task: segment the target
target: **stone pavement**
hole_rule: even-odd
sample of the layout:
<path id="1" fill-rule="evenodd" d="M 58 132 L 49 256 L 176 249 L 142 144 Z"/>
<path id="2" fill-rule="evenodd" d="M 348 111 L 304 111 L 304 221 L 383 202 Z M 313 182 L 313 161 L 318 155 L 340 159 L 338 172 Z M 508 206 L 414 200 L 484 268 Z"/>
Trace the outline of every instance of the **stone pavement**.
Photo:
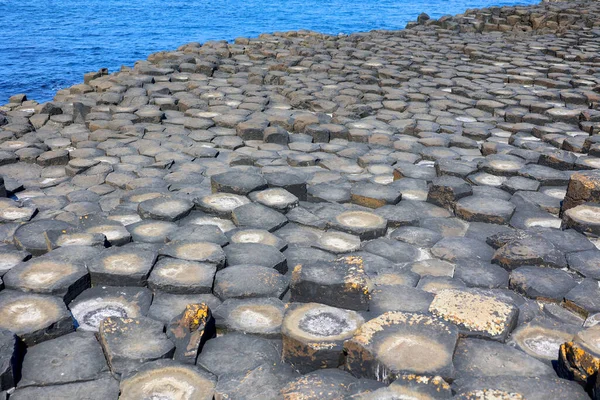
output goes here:
<path id="1" fill-rule="evenodd" d="M 227 42 L 191 43 L 171 52 L 161 52 L 111 75 L 105 70 L 87 74 L 82 83 L 58 92 L 53 102 L 39 104 L 17 94 L 0 111 L 0 196 L 0 277 L 0 398 L 16 399 L 318 399 L 585 399 L 599 395 L 600 335 L 600 12 L 599 2 L 565 2 L 526 7 L 495 7 L 431 21 L 425 14 L 404 30 L 331 36 L 305 31 L 269 34 Z"/>

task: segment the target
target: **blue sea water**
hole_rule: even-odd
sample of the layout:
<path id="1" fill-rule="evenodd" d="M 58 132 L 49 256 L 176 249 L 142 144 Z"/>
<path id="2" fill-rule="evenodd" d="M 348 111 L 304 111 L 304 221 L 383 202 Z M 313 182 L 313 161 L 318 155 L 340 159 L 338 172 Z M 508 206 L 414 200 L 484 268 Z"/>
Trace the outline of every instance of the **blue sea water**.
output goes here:
<path id="1" fill-rule="evenodd" d="M 469 8 L 479 8 L 497 5 L 535 4 L 538 0 L 280 0 L 133 0 L 0 0 L 0 105 L 6 103 L 10 94 L 23 93 L 40 102 L 49 101 L 57 90 L 81 82 L 85 73 L 106 67 L 112 72 L 124 65 L 132 66 L 136 60 L 144 59 L 151 53 L 163 50 L 172 50 L 185 43 L 212 40 L 232 40 L 238 36 L 253 37 L 265 32 L 307 29 L 333 34 L 384 29 L 402 29 L 408 21 L 415 20 L 419 13 L 424 12 L 435 18 L 448 14 L 462 13 Z"/>

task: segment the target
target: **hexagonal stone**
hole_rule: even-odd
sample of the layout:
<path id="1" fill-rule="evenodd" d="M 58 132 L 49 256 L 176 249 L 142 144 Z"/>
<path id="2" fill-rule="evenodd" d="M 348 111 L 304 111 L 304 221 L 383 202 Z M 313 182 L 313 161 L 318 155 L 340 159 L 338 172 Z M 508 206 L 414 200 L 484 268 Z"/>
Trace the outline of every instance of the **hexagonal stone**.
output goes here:
<path id="1" fill-rule="evenodd" d="M 590 314 L 594 314 L 600 312 L 600 288 L 596 279 L 586 278 L 572 289 L 565 295 L 565 303 L 566 307 L 578 313 L 587 318 Z"/>
<path id="2" fill-rule="evenodd" d="M 101 377 L 103 372 L 107 371 L 108 367 L 101 347 L 93 333 L 85 332 L 75 332 L 38 344 L 29 348 L 23 361 L 22 376 L 19 386 L 48 386 L 96 379 Z"/>
<path id="3" fill-rule="evenodd" d="M 457 394 L 455 398 L 463 400 L 471 400 L 489 397 L 503 399 L 522 399 L 541 400 L 550 398 L 576 400 L 585 400 L 589 398 L 581 386 L 574 382 L 570 382 L 562 379 L 550 377 L 523 377 L 508 376 L 504 377 L 471 377 L 458 379 L 452 384 Z"/>
<path id="4" fill-rule="evenodd" d="M 484 243 L 474 239 L 459 237 L 446 237 L 433 246 L 431 250 L 433 255 L 442 259 L 452 262 L 458 259 L 465 258 L 479 259 L 485 261 L 490 261 L 494 255 L 494 252 L 492 248 Z"/>
<path id="5" fill-rule="evenodd" d="M 563 227 L 571 228 L 583 233 L 588 233 L 596 236 L 600 236 L 600 204 L 594 203 L 584 203 L 564 211 L 563 216 Z"/>
<path id="6" fill-rule="evenodd" d="M 286 304 L 277 298 L 259 298 L 257 299 L 226 299 L 215 311 L 216 317 L 222 321 L 217 323 L 218 327 L 224 328 L 227 331 L 236 331 L 248 334 L 252 334 L 269 338 L 276 338 L 281 337 L 281 327 Z"/>
<path id="7" fill-rule="evenodd" d="M 169 293 L 182 294 L 211 293 L 214 278 L 217 268 L 215 264 L 204 263 L 177 259 L 167 257 L 159 260 L 154 266 L 148 279 L 148 288 L 155 289 Z"/>
<path id="8" fill-rule="evenodd" d="M 343 351 L 344 340 L 351 338 L 359 327 L 364 323 L 364 319 L 356 312 L 316 303 L 292 303 L 287 308 L 282 326 L 283 344 L 283 360 L 293 365 L 296 370 L 306 373 L 321 368 L 335 368 L 343 364 L 344 360 Z"/>
<path id="9" fill-rule="evenodd" d="M 498 199 L 491 199 L 483 197 L 470 196 L 460 199 L 456 204 L 455 211 L 457 216 L 465 220 L 470 221 L 483 222 L 501 224 L 507 224 L 514 213 L 515 205 L 506 201 Z"/>
<path id="10" fill-rule="evenodd" d="M 444 237 L 461 237 L 465 236 L 469 228 L 470 224 L 458 218 L 424 218 L 419 221 L 418 224 L 421 227 L 426 228 L 439 233 Z"/>
<path id="11" fill-rule="evenodd" d="M 132 318 L 108 317 L 100 323 L 98 336 L 112 373 L 117 377 L 137 370 L 143 363 L 159 359 L 172 357 L 175 347 L 173 343 L 168 339 L 164 332 L 164 325 L 160 322 L 144 317 Z"/>
<path id="12" fill-rule="evenodd" d="M 120 387 L 121 393 L 119 398 L 123 400 L 130 400 L 158 398 L 186 398 L 204 400 L 212 400 L 216 383 L 215 377 L 201 368 L 191 365 L 184 365 L 171 360 L 159 360 L 143 364 L 135 374 L 125 377 L 121 382 Z"/>
<path id="13" fill-rule="evenodd" d="M 460 199 L 467 196 L 471 196 L 473 192 L 471 186 L 461 178 L 453 176 L 442 176 L 434 179 L 429 189 L 427 197 L 427 201 L 441 207 L 451 210 L 453 210 L 456 202 Z"/>
<path id="14" fill-rule="evenodd" d="M 263 176 L 258 174 L 241 171 L 230 171 L 211 176 L 211 186 L 213 193 L 221 192 L 242 195 L 246 195 L 254 191 L 265 189 L 267 188 L 267 182 Z"/>
<path id="15" fill-rule="evenodd" d="M 558 186 L 567 185 L 569 180 L 569 175 L 563 171 L 556 170 L 550 167 L 533 164 L 529 164 L 519 170 L 519 175 L 531 179 L 538 181 L 543 186 Z"/>
<path id="16" fill-rule="evenodd" d="M 218 381 L 215 391 L 215 398 L 222 399 L 245 398 L 247 399 L 258 398 L 266 400 L 277 400 L 281 398 L 280 391 L 287 383 L 298 376 L 291 366 L 285 364 L 273 365 L 263 364 L 251 370 L 233 374 L 223 375 Z"/>
<path id="17" fill-rule="evenodd" d="M 232 213 L 232 219 L 236 226 L 246 228 L 250 228 L 263 229 L 272 232 L 280 228 L 288 222 L 287 218 L 282 214 L 268 207 L 255 203 L 251 203 L 235 208 Z"/>
<path id="18" fill-rule="evenodd" d="M 516 175 L 525 165 L 522 159 L 518 157 L 504 154 L 494 154 L 486 157 L 484 161 L 480 165 L 481 170 L 493 175 L 504 176 L 509 176 Z"/>
<path id="19" fill-rule="evenodd" d="M 227 193 L 214 193 L 212 194 L 195 199 L 195 202 L 198 208 L 208 213 L 215 214 L 221 217 L 227 218 L 231 218 L 233 210 L 243 205 L 251 203 L 247 197 L 235 194 Z"/>
<path id="20" fill-rule="evenodd" d="M 362 211 L 346 211 L 334 217 L 329 223 L 330 226 L 338 230 L 359 236 L 361 240 L 367 240 L 374 239 L 385 234 L 387 226 L 387 220 L 379 215 L 370 212 Z"/>
<path id="21" fill-rule="evenodd" d="M 93 285 L 130 286 L 144 286 L 157 257 L 157 252 L 134 245 L 130 245 L 122 247 L 114 247 L 103 250 L 101 254 L 89 263 L 88 267 L 90 272 L 91 280 Z"/>
<path id="22" fill-rule="evenodd" d="M 354 310 L 368 310 L 369 293 L 372 288 L 370 280 L 364 270 L 364 266 L 362 257 L 346 256 L 330 262 L 299 264 L 293 268 L 290 286 L 291 302 L 316 302 L 336 307 Z"/>
<path id="23" fill-rule="evenodd" d="M 228 266 L 244 264 L 259 265 L 272 268 L 283 274 L 287 273 L 288 268 L 285 256 L 275 248 L 264 244 L 248 243 L 234 243 L 225 247 L 225 252 Z"/>
<path id="24" fill-rule="evenodd" d="M 374 316 L 383 314 L 390 311 L 427 313 L 430 305 L 435 295 L 425 291 L 410 286 L 415 283 L 410 276 L 405 278 L 404 275 L 381 274 L 373 278 L 376 283 L 371 293 L 369 312 Z"/>
<path id="25" fill-rule="evenodd" d="M 119 383 L 108 373 L 103 373 L 101 378 L 94 380 L 59 385 L 45 386 L 34 386 L 19 388 L 10 396 L 17 400 L 36 400 L 41 398 L 54 399 L 78 399 L 85 398 L 88 400 L 99 400 L 114 399 L 118 398 L 119 392 Z"/>
<path id="26" fill-rule="evenodd" d="M 540 237 L 530 237 L 511 241 L 497 250 L 494 255 L 492 261 L 506 269 L 511 270 L 524 265 L 532 265 L 545 266 L 559 268 L 565 268 L 567 264 L 564 254 L 557 249 L 552 243 Z"/>
<path id="27" fill-rule="evenodd" d="M 246 265 L 234 265 L 226 268 L 218 272 L 215 276 L 214 289 L 214 294 L 221 299 L 236 298 L 265 297 L 272 297 L 281 298 L 288 287 L 288 278 L 282 275 L 276 270 L 272 268 L 262 266 Z"/>
<path id="28" fill-rule="evenodd" d="M 287 242 L 284 240 L 265 230 L 259 229 L 242 229 L 228 232 L 232 244 L 241 244 L 246 243 L 261 244 L 271 246 L 280 251 L 284 251 L 287 247 Z"/>
<path id="29" fill-rule="evenodd" d="M 135 318 L 147 315 L 152 299 L 152 293 L 147 288 L 96 286 L 85 291 L 69 304 L 69 308 L 75 320 L 79 330 L 90 331 L 97 331 L 102 320 L 109 317 Z"/>
<path id="30" fill-rule="evenodd" d="M 75 297 L 90 286 L 90 278 L 87 269 L 83 262 L 75 262 L 59 257 L 53 256 L 51 252 L 47 254 L 27 262 L 23 262 L 12 268 L 3 276 L 4 283 L 6 288 L 19 290 L 25 292 L 29 292 L 59 296 L 63 298 L 65 302 L 69 302 Z"/>
<path id="31" fill-rule="evenodd" d="M 344 399 L 351 394 L 351 389 L 358 385 L 358 380 L 347 372 L 337 369 L 325 369 L 309 373 L 290 382 L 281 389 L 280 397 L 287 400 L 298 399 L 315 400 L 319 399 L 326 400 Z"/>
<path id="32" fill-rule="evenodd" d="M 229 243 L 229 239 L 224 234 L 218 226 L 214 225 L 199 225 L 189 224 L 181 227 L 167 235 L 167 242 L 174 241 L 190 240 L 194 241 L 215 243 L 221 246 L 225 246 Z"/>
<path id="33" fill-rule="evenodd" d="M 63 301 L 58 297 L 34 294 L 29 294 L 11 290 L 2 290 L 0 294 L 0 329 L 8 330 L 15 333 L 28 347 L 41 342 L 61 336 L 73 331 L 73 321 Z"/>
<path id="34" fill-rule="evenodd" d="M 516 325 L 519 310 L 515 305 L 485 291 L 473 289 L 446 289 L 437 293 L 429 309 L 432 314 L 444 320 L 457 325 L 462 335 L 480 337 L 500 341 L 504 341 Z"/>
<path id="35" fill-rule="evenodd" d="M 559 348 L 563 343 L 572 341 L 575 333 L 581 329 L 580 327 L 555 321 L 542 317 L 538 317 L 527 323 L 520 326 L 512 333 L 510 343 L 513 346 L 536 358 L 549 364 L 557 360 L 559 353 Z"/>
<path id="36" fill-rule="evenodd" d="M 168 221 L 176 221 L 181 219 L 187 215 L 191 211 L 194 206 L 194 203 L 185 199 L 166 197 L 160 197 L 139 202 L 137 210 L 141 218 Z"/>
<path id="37" fill-rule="evenodd" d="M 282 212 L 285 212 L 298 206 L 299 199 L 293 194 L 282 188 L 271 188 L 265 190 L 254 192 L 249 195 L 250 199 L 253 201 Z"/>
<path id="38" fill-rule="evenodd" d="M 306 182 L 307 178 L 304 174 L 294 171 L 289 173 L 284 172 L 280 173 L 265 173 L 264 176 L 268 183 L 269 187 L 281 187 L 297 197 L 301 201 L 305 201 L 307 193 L 307 186 Z"/>
<path id="39" fill-rule="evenodd" d="M 543 301 L 556 301 L 560 302 L 563 298 L 577 283 L 570 274 L 564 271 L 551 268 L 530 266 L 522 266 L 512 271 L 510 275 L 510 288 L 530 298 Z"/>
<path id="40" fill-rule="evenodd" d="M 223 267 L 225 262 L 225 254 L 222 248 L 218 244 L 207 242 L 200 242 L 189 240 L 176 241 L 172 241 L 163 246 L 159 251 L 159 254 L 179 259 L 214 264 L 219 268 Z"/>
<path id="41" fill-rule="evenodd" d="M 346 368 L 355 376 L 373 379 L 387 383 L 402 375 L 408 374 L 425 375 L 440 375 L 446 379 L 453 376 L 454 372 L 452 358 L 458 337 L 458 329 L 436 318 L 417 313 L 387 312 L 365 323 L 356 333 L 353 338 L 346 341 L 344 347 L 347 353 L 346 360 Z"/>
<path id="42" fill-rule="evenodd" d="M 333 231 L 323 232 L 314 245 L 314 247 L 336 254 L 346 253 L 356 251 L 360 249 L 361 242 L 359 237 L 342 232 Z"/>
<path id="43" fill-rule="evenodd" d="M 206 369 L 221 378 L 222 377 L 230 374 L 243 373 L 265 364 L 276 365 L 281 362 L 281 351 L 276 341 L 271 340 L 252 335 L 247 335 L 240 333 L 230 333 L 207 341 L 201 353 L 198 358 L 197 365 Z"/>
<path id="44" fill-rule="evenodd" d="M 435 259 L 428 259 L 420 261 L 413 262 L 406 267 L 411 271 L 421 276 L 441 276 L 452 277 L 454 276 L 455 266 L 454 264 L 446 261 Z"/>
<path id="45" fill-rule="evenodd" d="M 131 238 L 136 242 L 149 243 L 165 243 L 168 236 L 178 229 L 178 225 L 172 222 L 155 220 L 144 220 L 139 222 L 127 225 L 126 229 L 131 234 Z"/>
<path id="46" fill-rule="evenodd" d="M 14 242 L 17 249 L 26 251 L 35 256 L 41 255 L 53 249 L 48 241 L 46 234 L 50 231 L 67 231 L 72 229 L 72 226 L 65 222 L 54 220 L 39 220 L 21 225 L 14 233 Z"/>
<path id="47" fill-rule="evenodd" d="M 593 249 L 593 250 L 580 251 L 566 254 L 567 261 L 570 269 L 577 272 L 585 277 L 600 279 L 600 250 Z"/>

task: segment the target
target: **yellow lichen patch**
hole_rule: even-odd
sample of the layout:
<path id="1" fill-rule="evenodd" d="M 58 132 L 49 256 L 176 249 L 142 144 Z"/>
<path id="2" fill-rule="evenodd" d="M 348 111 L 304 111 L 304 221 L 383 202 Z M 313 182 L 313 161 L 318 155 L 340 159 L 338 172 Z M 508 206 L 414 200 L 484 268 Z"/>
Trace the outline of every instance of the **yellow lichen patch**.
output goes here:
<path id="1" fill-rule="evenodd" d="M 200 325 L 205 323 L 208 316 L 208 306 L 203 303 L 198 304 L 191 304 L 187 305 L 180 325 L 187 327 L 191 331 L 196 330 Z"/>
<path id="2" fill-rule="evenodd" d="M 522 395 L 518 393 L 508 392 L 500 390 L 492 389 L 481 389 L 468 392 L 463 394 L 464 398 L 475 400 L 522 400 L 526 399 Z"/>
<path id="3" fill-rule="evenodd" d="M 492 336 L 502 335 L 508 328 L 510 316 L 514 313 L 514 306 L 491 297 L 465 291 L 449 289 L 440 291 L 436 296 L 430 306 L 429 311 L 433 314 L 447 321 L 464 327 L 472 331 L 485 332 Z"/>
<path id="4" fill-rule="evenodd" d="M 388 327 L 399 324 L 412 325 L 421 324 L 421 325 L 434 327 L 438 329 L 442 332 L 450 333 L 450 331 L 444 323 L 434 318 L 420 314 L 406 313 L 398 311 L 396 312 L 387 312 L 365 323 L 356 333 L 352 340 L 364 345 L 368 345 L 375 334 L 384 330 Z"/>

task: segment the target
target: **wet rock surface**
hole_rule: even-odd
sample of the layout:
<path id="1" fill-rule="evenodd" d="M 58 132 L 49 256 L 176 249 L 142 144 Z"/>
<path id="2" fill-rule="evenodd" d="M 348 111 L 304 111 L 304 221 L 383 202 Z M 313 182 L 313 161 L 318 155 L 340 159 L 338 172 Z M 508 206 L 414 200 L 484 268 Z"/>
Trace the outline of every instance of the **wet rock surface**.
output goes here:
<path id="1" fill-rule="evenodd" d="M 42 105 L 16 94 L 0 111 L 0 397 L 76 399 L 250 399 L 429 398 L 582 399 L 598 395 L 600 355 L 597 326 L 600 321 L 600 3 L 574 1 L 523 7 L 494 7 L 433 20 L 424 14 L 404 30 L 332 36 L 306 31 L 264 34 L 254 38 L 187 44 L 174 51 L 157 53 L 117 72 L 86 74 L 85 83 L 58 91 L 53 101 Z"/>

